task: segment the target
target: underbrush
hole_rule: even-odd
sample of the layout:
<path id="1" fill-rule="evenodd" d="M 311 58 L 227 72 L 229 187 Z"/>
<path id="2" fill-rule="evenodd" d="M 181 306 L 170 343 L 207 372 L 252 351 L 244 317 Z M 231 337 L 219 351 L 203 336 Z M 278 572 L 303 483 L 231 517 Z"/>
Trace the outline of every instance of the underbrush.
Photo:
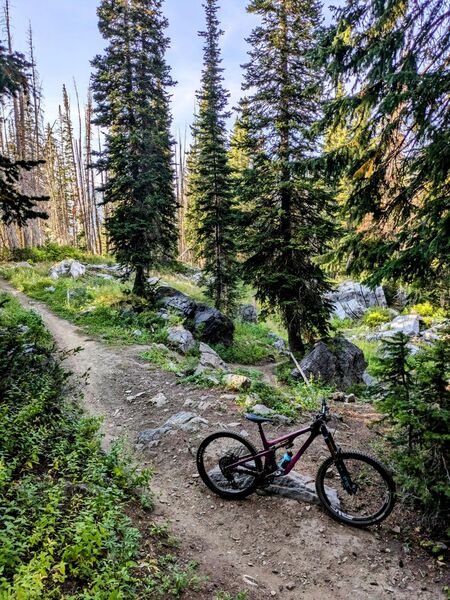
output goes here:
<path id="1" fill-rule="evenodd" d="M 151 475 L 150 471 L 136 472 L 118 443 L 107 454 L 101 450 L 98 420 L 84 417 L 78 407 L 63 398 L 67 377 L 54 350 L 52 341 L 37 315 L 23 310 L 15 300 L 3 295 L 0 300 L 0 597 L 6 600 L 114 598 L 120 600 L 142 597 L 152 598 L 178 596 L 186 589 L 199 584 L 193 563 L 181 567 L 173 556 L 156 552 L 158 533 L 148 517 L 145 529 L 145 552 L 140 533 L 127 515 L 140 510 L 145 516 L 151 505 L 151 497 L 147 490 Z"/>
<path id="2" fill-rule="evenodd" d="M 220 344 L 215 345 L 214 348 L 224 361 L 228 363 L 235 363 L 245 365 L 255 365 L 268 360 L 274 357 L 275 352 L 271 345 L 274 342 L 269 337 L 270 330 L 268 326 L 261 324 L 245 323 L 238 321 L 235 324 L 235 330 L 234 341 L 231 347 L 226 347 Z"/>
<path id="3" fill-rule="evenodd" d="M 52 242 L 50 242 L 42 246 L 30 248 L 18 248 L 8 251 L 1 256 L 2 260 L 11 261 L 36 263 L 45 262 L 58 262 L 63 260 L 72 258 L 84 263 L 98 264 L 103 263 L 113 263 L 112 257 L 93 255 L 82 250 L 71 246 L 61 246 Z"/>

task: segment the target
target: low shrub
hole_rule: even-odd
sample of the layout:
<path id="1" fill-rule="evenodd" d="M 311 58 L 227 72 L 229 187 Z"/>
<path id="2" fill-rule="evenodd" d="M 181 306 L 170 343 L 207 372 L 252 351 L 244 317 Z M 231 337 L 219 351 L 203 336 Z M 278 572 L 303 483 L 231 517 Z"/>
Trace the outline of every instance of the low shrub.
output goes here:
<path id="1" fill-rule="evenodd" d="M 391 321 L 394 315 L 393 311 L 387 308 L 377 307 L 370 307 L 367 311 L 362 318 L 362 322 L 366 325 L 370 327 L 376 327 L 383 324 L 387 323 Z"/>
<path id="2" fill-rule="evenodd" d="M 97 264 L 114 262 L 111 257 L 92 255 L 81 249 L 70 246 L 61 246 L 53 242 L 49 242 L 43 246 L 30 248 L 17 248 L 10 251 L 9 256 L 4 256 L 5 260 L 21 262 L 28 261 L 33 263 L 46 262 L 59 262 L 63 260 L 72 258 L 84 263 L 88 263 Z"/>
<path id="3" fill-rule="evenodd" d="M 445 312 L 443 309 L 435 307 L 429 302 L 425 302 L 413 305 L 407 312 L 415 313 L 421 316 L 428 328 L 432 325 L 434 321 L 441 321 L 445 319 Z"/>

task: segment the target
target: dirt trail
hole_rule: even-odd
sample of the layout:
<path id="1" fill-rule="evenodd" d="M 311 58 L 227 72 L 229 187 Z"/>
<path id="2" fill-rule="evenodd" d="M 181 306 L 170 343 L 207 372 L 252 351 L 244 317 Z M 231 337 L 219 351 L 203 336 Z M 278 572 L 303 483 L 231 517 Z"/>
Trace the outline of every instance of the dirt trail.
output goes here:
<path id="1" fill-rule="evenodd" d="M 337 524 L 324 515 L 319 507 L 277 497 L 252 496 L 245 501 L 229 503 L 211 494 L 197 478 L 194 456 L 200 440 L 209 432 L 231 424 L 238 431 L 245 428 L 255 442 L 253 426 L 241 419 L 233 402 L 219 391 L 177 385 L 177 379 L 174 375 L 156 370 L 138 358 L 142 348 L 109 347 L 90 339 L 73 325 L 57 317 L 43 305 L 20 294 L 3 281 L 0 287 L 14 294 L 27 307 L 39 313 L 61 348 L 83 347 L 82 351 L 68 359 L 68 367 L 78 376 L 89 370 L 88 383 L 84 391 L 84 406 L 88 413 L 104 417 L 105 444 L 124 435 L 133 448 L 139 431 L 149 428 L 158 427 L 174 414 L 183 410 L 193 411 L 210 422 L 200 433 L 177 432 L 166 436 L 152 450 L 135 449 L 135 459 L 139 464 L 152 465 L 156 471 L 152 485 L 156 493 L 155 519 L 171 521 L 174 532 L 182 541 L 182 553 L 191 559 L 200 561 L 200 573 L 209 576 L 209 583 L 201 594 L 187 593 L 187 598 L 213 599 L 216 588 L 231 591 L 248 590 L 251 600 L 278 598 L 289 600 L 438 600 L 445 597 L 442 591 L 444 574 L 437 570 L 432 560 L 415 556 L 397 540 L 391 529 L 396 524 L 395 513 L 380 527 L 366 532 Z M 367 409 L 353 405 L 340 408 L 345 423 L 338 426 L 337 439 L 343 446 L 365 448 L 368 434 L 365 424 Z M 314 475 L 317 467 L 315 461 L 327 455 L 318 441 L 303 469 Z M 162 408 L 156 408 L 147 400 L 162 392 L 169 402 Z M 128 398 L 146 392 L 131 402 Z"/>

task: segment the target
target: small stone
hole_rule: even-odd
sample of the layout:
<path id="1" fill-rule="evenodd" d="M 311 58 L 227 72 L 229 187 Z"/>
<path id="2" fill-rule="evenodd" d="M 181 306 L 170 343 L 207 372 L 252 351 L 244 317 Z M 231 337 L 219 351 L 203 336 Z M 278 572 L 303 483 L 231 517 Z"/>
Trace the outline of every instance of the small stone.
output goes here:
<path id="1" fill-rule="evenodd" d="M 258 583 L 257 582 L 254 578 L 249 575 L 243 575 L 242 578 L 245 583 L 249 585 L 254 587 L 258 587 Z"/>
<path id="2" fill-rule="evenodd" d="M 163 393 L 158 393 L 158 394 L 149 400 L 149 403 L 154 405 L 156 408 L 160 408 L 166 405 L 167 405 L 168 401 L 166 397 Z"/>
<path id="3" fill-rule="evenodd" d="M 143 332 L 141 330 L 137 329 L 133 331 L 133 336 L 137 337 L 141 337 L 143 334 Z"/>
<path id="4" fill-rule="evenodd" d="M 237 391 L 242 390 L 249 389 L 251 385 L 251 379 L 245 376 L 236 374 L 228 374 L 224 376 L 223 380 L 226 386 L 231 390 Z"/>
<path id="5" fill-rule="evenodd" d="M 290 582 L 286 584 L 286 589 L 289 591 L 291 591 L 295 589 L 296 588 L 296 584 L 294 582 Z"/>

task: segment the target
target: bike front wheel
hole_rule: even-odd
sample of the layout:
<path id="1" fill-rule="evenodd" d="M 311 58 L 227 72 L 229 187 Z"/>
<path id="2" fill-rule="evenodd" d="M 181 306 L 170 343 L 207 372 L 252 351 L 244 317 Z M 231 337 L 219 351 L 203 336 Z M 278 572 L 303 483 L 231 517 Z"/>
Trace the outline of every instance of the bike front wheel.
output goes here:
<path id="1" fill-rule="evenodd" d="M 335 457 L 331 457 L 324 462 L 319 469 L 316 479 L 316 490 L 322 505 L 331 517 L 338 521 L 358 527 L 365 527 L 379 523 L 390 514 L 394 506 L 396 497 L 394 480 L 386 468 L 379 462 L 371 457 L 359 452 L 340 452 Z"/>
<path id="2" fill-rule="evenodd" d="M 207 437 L 201 444 L 197 453 L 197 468 L 200 476 L 205 484 L 215 493 L 225 499 L 242 499 L 254 492 L 258 485 L 262 469 L 262 460 L 256 456 L 257 452 L 251 443 L 240 435 L 230 432 L 217 432 Z"/>

